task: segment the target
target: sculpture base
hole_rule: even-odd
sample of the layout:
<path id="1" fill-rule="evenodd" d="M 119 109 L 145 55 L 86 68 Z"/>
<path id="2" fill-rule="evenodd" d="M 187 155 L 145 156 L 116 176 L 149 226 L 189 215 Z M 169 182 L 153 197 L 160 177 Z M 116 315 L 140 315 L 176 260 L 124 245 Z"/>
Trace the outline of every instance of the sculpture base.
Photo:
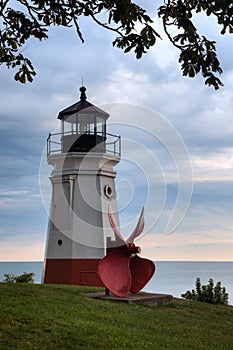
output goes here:
<path id="1" fill-rule="evenodd" d="M 123 297 L 120 298 L 112 294 L 106 295 L 105 292 L 98 292 L 94 293 L 85 293 L 84 296 L 89 297 L 120 302 L 123 302 L 131 304 L 145 304 L 151 306 L 156 306 L 167 305 L 173 303 L 173 296 L 168 294 L 159 294 L 142 292 L 134 294 L 128 294 L 127 296 Z"/>

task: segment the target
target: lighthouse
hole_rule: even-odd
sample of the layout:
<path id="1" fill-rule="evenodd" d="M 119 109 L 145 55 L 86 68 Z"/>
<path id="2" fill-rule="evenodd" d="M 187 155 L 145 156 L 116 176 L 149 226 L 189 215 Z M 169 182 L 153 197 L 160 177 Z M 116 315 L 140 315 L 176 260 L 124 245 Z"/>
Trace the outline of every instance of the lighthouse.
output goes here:
<path id="1" fill-rule="evenodd" d="M 121 144 L 120 136 L 108 133 L 107 123 L 109 114 L 87 101 L 86 89 L 83 85 L 80 89 L 80 101 L 65 109 L 58 114 L 58 118 L 61 124 L 59 133 L 49 134 L 47 141 L 47 163 L 53 166 L 50 178 L 52 189 L 50 213 L 48 228 L 43 279 L 44 283 L 70 284 L 96 286 L 102 286 L 97 272 L 100 259 L 104 257 L 109 246 L 117 244 L 117 238 L 110 226 L 108 215 L 108 209 L 111 205 L 118 227 L 119 223 L 115 183 L 116 172 L 114 168 L 120 160 Z"/>

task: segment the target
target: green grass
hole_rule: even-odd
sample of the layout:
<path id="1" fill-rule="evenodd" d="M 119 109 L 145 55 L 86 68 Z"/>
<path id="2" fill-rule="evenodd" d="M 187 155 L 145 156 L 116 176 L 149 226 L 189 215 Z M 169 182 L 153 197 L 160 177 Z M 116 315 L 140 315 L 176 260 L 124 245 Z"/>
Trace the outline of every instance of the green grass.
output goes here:
<path id="1" fill-rule="evenodd" d="M 141 305 L 130 305 L 123 303 L 83 297 L 82 293 L 98 290 L 94 288 L 58 285 L 0 284 L 0 350 L 17 349 L 22 350 L 27 349 L 50 350 L 95 349 L 135 349 L 142 350 L 146 349 L 153 350 L 167 349 L 172 350 L 180 349 L 187 350 L 207 350 L 211 349 L 224 350 L 233 350 L 233 306 L 213 305 L 190 301 L 175 299 L 174 304 L 166 306 L 152 307 Z"/>

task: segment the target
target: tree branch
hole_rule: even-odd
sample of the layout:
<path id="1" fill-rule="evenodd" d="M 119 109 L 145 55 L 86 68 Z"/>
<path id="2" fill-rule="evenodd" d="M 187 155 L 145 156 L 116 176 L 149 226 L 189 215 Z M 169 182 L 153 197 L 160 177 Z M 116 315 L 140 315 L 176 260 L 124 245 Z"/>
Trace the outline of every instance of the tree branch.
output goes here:
<path id="1" fill-rule="evenodd" d="M 113 28 L 104 23 L 103 23 L 97 19 L 94 15 L 95 14 L 90 14 L 90 15 L 95 22 L 102 27 L 109 30 L 114 32 L 118 34 L 123 37 L 125 36 L 120 32 L 120 30 L 119 29 L 123 27 L 121 26 L 120 26 L 117 28 Z"/>
<path id="2" fill-rule="evenodd" d="M 69 1 L 70 8 L 72 15 L 73 21 L 77 31 L 79 37 L 82 43 L 84 43 L 84 39 L 78 23 L 78 19 L 77 19 L 73 9 L 72 3 L 73 2 Z"/>
<path id="3" fill-rule="evenodd" d="M 6 1 L 1 0 L 0 3 L 0 16 L 3 16 L 3 12 L 4 12 L 6 6 L 10 0 L 4 0 Z"/>

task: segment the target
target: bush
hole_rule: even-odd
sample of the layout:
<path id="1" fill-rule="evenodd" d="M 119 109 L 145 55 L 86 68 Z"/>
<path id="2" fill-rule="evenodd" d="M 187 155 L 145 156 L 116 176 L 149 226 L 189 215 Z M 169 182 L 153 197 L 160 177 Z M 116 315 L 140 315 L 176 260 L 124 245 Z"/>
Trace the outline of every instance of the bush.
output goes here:
<path id="1" fill-rule="evenodd" d="M 186 299 L 215 304 L 228 304 L 228 293 L 226 293 L 226 288 L 221 286 L 221 282 L 217 282 L 216 286 L 214 286 L 214 282 L 212 278 L 210 279 L 209 280 L 209 284 L 205 285 L 201 284 L 200 278 L 196 278 L 196 290 L 192 289 L 192 291 L 186 291 L 186 293 L 182 294 L 181 297 Z"/>
<path id="2" fill-rule="evenodd" d="M 5 280 L 4 278 L 3 282 L 8 283 L 34 283 L 34 273 L 28 273 L 24 272 L 24 273 L 18 276 L 14 276 L 16 275 L 11 273 L 4 274 Z"/>
<path id="3" fill-rule="evenodd" d="M 6 273 L 5 275 L 4 273 L 5 280 L 4 278 L 3 282 L 8 283 L 14 283 L 15 281 L 14 277 L 15 279 L 15 274 L 11 273 Z"/>

